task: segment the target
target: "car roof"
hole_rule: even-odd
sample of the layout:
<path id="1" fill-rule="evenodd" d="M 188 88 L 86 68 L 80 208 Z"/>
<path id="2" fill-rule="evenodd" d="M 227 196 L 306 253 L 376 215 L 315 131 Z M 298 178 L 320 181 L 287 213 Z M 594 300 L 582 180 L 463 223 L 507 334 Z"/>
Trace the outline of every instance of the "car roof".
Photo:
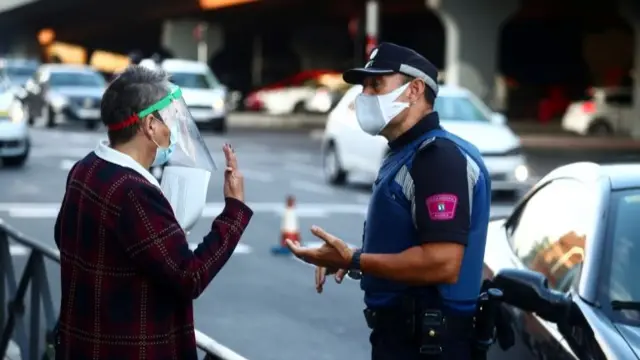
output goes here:
<path id="1" fill-rule="evenodd" d="M 563 177 L 576 178 L 585 181 L 595 181 L 603 177 L 609 178 L 612 190 L 618 190 L 627 188 L 640 187 L 640 163 L 608 164 L 598 164 L 590 162 L 578 162 L 559 167 L 548 174 L 545 178 L 558 178 Z"/>
<path id="2" fill-rule="evenodd" d="M 40 67 L 41 70 L 45 70 L 51 72 L 93 72 L 91 73 L 98 72 L 90 66 L 86 65 L 66 64 L 45 64 Z"/>
<path id="3" fill-rule="evenodd" d="M 203 63 L 191 60 L 179 59 L 167 59 L 162 62 L 161 67 L 166 71 L 170 72 L 177 71 L 186 72 L 201 73 L 208 70 L 208 66 Z"/>

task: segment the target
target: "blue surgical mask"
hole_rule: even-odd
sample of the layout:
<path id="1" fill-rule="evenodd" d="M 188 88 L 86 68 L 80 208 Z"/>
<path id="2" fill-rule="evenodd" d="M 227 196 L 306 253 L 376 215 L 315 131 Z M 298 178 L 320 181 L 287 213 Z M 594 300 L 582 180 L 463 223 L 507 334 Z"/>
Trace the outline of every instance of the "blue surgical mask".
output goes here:
<path id="1" fill-rule="evenodd" d="M 170 159 L 174 151 L 177 144 L 178 134 L 178 129 L 177 125 L 173 125 L 170 130 L 170 142 L 168 147 L 161 147 L 156 142 L 157 147 L 156 154 L 152 167 L 161 166 L 166 164 Z"/>

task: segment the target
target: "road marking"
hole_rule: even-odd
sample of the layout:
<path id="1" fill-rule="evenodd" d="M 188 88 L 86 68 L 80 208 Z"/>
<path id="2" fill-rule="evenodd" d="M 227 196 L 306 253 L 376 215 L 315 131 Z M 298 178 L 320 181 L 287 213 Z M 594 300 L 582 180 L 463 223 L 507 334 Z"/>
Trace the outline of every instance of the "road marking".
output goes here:
<path id="1" fill-rule="evenodd" d="M 329 195 L 333 193 L 330 189 L 322 185 L 307 181 L 299 180 L 294 180 L 290 182 L 291 187 L 300 190 L 317 193 L 325 195 Z"/>
<path id="2" fill-rule="evenodd" d="M 294 172 L 305 175 L 306 175 L 323 178 L 323 174 L 321 170 L 316 167 L 312 166 L 295 164 L 285 164 L 284 169 L 289 171 Z"/>
<path id="3" fill-rule="evenodd" d="M 274 181 L 274 177 L 270 173 L 252 170 L 250 169 L 242 169 L 240 170 L 245 179 L 257 181 L 262 182 L 272 182 Z"/>
<path id="4" fill-rule="evenodd" d="M 21 245 L 17 245 L 13 244 L 15 245 L 10 245 L 9 250 L 11 256 L 19 257 L 20 256 L 26 256 L 30 255 L 30 250 L 26 247 Z M 240 242 L 234 250 L 234 254 L 239 254 L 243 255 L 252 253 L 252 248 L 248 245 L 241 243 Z M 189 243 L 190 250 L 195 251 L 199 244 L 195 243 Z M 57 253 L 60 253 L 56 250 L 53 250 Z"/>
<path id="5" fill-rule="evenodd" d="M 362 216 L 366 214 L 367 206 L 363 204 L 321 203 L 298 203 L 296 206 L 296 213 L 298 217 L 313 218 L 320 218 L 335 214 L 350 215 L 358 215 Z M 0 212 L 6 212 L 11 218 L 24 218 L 55 219 L 59 211 L 59 203 L 0 203 Z M 285 208 L 285 201 L 282 202 L 271 202 L 253 203 L 249 202 L 248 205 L 255 213 L 269 213 L 281 216 Z M 207 203 L 203 210 L 202 217 L 208 218 L 218 216 L 224 207 L 224 203 Z"/>
<path id="6" fill-rule="evenodd" d="M 74 165 L 75 165 L 76 161 L 67 159 L 65 159 L 60 162 L 60 168 L 65 171 L 70 171 Z"/>
<path id="7" fill-rule="evenodd" d="M 34 147 L 31 151 L 29 157 L 40 158 L 65 157 L 68 157 L 80 159 L 83 158 L 93 150 L 93 149 L 89 147 L 85 148 L 66 148 Z"/>

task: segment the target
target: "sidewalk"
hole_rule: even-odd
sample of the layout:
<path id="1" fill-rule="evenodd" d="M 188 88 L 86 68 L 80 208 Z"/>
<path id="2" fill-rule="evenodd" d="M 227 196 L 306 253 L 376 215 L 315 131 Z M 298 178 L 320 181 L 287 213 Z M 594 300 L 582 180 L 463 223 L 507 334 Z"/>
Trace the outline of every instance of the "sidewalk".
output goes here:
<path id="1" fill-rule="evenodd" d="M 527 121 L 529 122 L 517 122 L 509 123 L 510 128 L 520 137 L 523 148 L 533 149 L 558 149 L 576 151 L 601 150 L 606 151 L 629 151 L 640 150 L 640 140 L 627 137 L 614 136 L 606 137 L 602 137 L 582 136 L 564 131 L 559 124 L 555 123 L 547 124 L 542 124 Z"/>

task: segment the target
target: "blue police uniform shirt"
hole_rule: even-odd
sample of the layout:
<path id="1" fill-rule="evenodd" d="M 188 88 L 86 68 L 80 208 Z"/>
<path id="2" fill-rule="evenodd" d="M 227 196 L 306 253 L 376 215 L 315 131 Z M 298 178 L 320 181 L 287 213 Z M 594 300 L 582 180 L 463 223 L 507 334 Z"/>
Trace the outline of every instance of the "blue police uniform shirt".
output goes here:
<path id="1" fill-rule="evenodd" d="M 365 293 L 365 303 L 370 308 L 383 308 L 397 306 L 403 295 L 415 294 L 429 303 L 461 313 L 474 312 L 482 281 L 483 263 L 491 199 L 490 177 L 479 152 L 473 145 L 440 128 L 438 113 L 434 112 L 429 114 L 412 128 L 397 139 L 389 143 L 390 153 L 385 159 L 374 184 L 363 235 L 363 253 L 378 253 L 382 254 L 399 253 L 411 247 L 432 242 L 452 242 L 464 245 L 465 249 L 457 284 L 436 284 L 426 287 L 416 287 L 364 274 L 361 280 L 361 287 Z"/>

